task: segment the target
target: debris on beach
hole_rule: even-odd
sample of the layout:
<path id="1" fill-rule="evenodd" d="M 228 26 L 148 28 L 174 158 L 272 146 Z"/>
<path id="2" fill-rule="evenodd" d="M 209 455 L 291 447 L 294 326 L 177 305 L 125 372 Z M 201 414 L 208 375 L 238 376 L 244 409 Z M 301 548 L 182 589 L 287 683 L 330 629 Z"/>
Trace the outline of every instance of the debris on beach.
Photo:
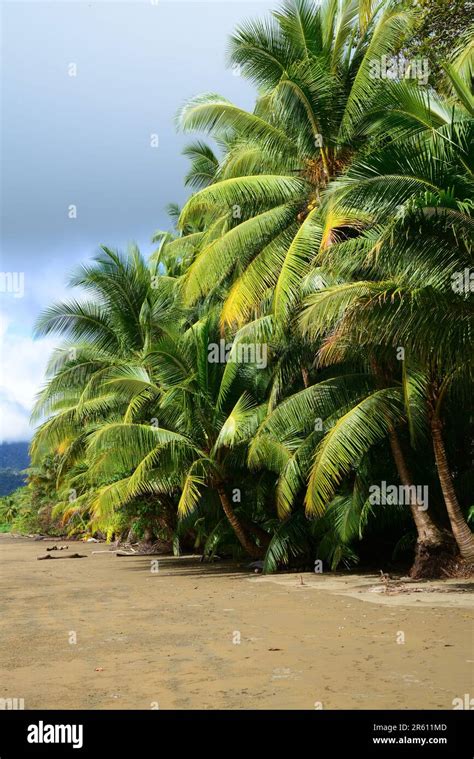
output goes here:
<path id="1" fill-rule="evenodd" d="M 222 559 L 222 557 L 216 554 L 202 554 L 200 559 L 200 563 L 206 563 L 204 562 L 212 563 L 223 560 Z"/>
<path id="2" fill-rule="evenodd" d="M 259 573 L 263 571 L 264 563 L 263 559 L 249 563 L 246 568 L 253 569 L 255 573 Z"/>
<path id="3" fill-rule="evenodd" d="M 132 551 L 116 550 L 111 553 L 115 553 L 117 557 L 133 556 L 137 556 L 150 555 L 148 554 L 140 553 L 136 551 Z"/>
<path id="4" fill-rule="evenodd" d="M 50 553 L 45 556 L 43 556 L 37 557 L 37 560 L 42 560 L 63 559 L 87 558 L 87 556 L 76 553 L 75 553 L 63 556 L 52 556 Z"/>

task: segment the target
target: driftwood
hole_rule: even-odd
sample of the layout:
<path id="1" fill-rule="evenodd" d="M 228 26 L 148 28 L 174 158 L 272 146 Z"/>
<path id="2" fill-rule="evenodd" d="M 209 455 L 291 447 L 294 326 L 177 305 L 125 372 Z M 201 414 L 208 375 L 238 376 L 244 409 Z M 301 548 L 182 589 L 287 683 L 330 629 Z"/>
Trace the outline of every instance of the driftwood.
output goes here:
<path id="1" fill-rule="evenodd" d="M 127 552 L 119 550 L 117 550 L 113 552 L 115 553 L 117 557 L 135 556 L 139 556 L 140 554 L 136 552 Z"/>
<path id="2" fill-rule="evenodd" d="M 132 552 L 126 552 L 120 549 L 112 549 L 108 550 L 97 550 L 90 552 L 93 554 L 102 554 L 115 555 L 113 554 L 124 556 L 128 556 L 141 555 L 132 550 Z"/>
<path id="3" fill-rule="evenodd" d="M 136 552 L 131 553 L 127 552 L 118 550 L 115 553 L 117 557 L 121 557 L 134 556 L 138 557 L 151 556 L 162 556 L 162 554 L 158 553 L 148 553 L 142 552 L 144 553 Z"/>
<path id="4" fill-rule="evenodd" d="M 81 555 L 77 553 L 73 553 L 66 556 L 52 556 L 51 554 L 47 554 L 46 556 L 37 557 L 37 560 L 64 559 L 86 558 L 88 556 L 84 555 Z"/>
<path id="5" fill-rule="evenodd" d="M 136 557 L 142 556 L 140 557 L 147 556 L 163 556 L 159 553 L 143 553 L 135 551 L 129 552 L 119 549 L 115 549 L 113 550 L 102 550 L 92 551 L 92 554 L 102 554 L 115 555 L 119 557 L 138 556 Z"/>

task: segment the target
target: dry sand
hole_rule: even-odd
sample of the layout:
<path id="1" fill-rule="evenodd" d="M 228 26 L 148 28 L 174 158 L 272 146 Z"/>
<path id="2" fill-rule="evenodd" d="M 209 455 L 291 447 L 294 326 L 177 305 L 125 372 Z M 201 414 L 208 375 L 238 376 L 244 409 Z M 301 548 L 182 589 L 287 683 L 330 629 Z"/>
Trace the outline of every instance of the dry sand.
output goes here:
<path id="1" fill-rule="evenodd" d="M 453 699 L 473 692 L 472 582 L 456 581 L 417 584 L 423 591 L 387 595 L 377 575 L 289 574 L 266 577 L 224 564 L 203 565 L 195 557 L 159 559 L 159 572 L 151 572 L 152 557 L 117 558 L 114 554 L 91 554 L 107 545 L 71 543 L 69 550 L 87 554 L 87 559 L 36 561 L 54 543 L 0 535 L 0 697 L 24 698 L 26 709 L 127 709 L 218 709 L 314 709 L 319 702 L 325 709 L 403 709 L 452 708 Z"/>

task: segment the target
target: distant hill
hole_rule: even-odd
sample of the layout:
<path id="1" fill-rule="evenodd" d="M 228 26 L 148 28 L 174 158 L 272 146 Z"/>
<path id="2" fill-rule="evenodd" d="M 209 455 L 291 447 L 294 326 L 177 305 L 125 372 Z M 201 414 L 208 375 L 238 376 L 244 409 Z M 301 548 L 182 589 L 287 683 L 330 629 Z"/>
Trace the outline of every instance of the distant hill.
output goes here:
<path id="1" fill-rule="evenodd" d="M 8 468 L 12 468 L 20 470 L 29 466 L 30 462 L 28 451 L 29 445 L 28 440 L 23 442 L 4 443 L 0 444 L 0 469 Z"/>
<path id="2" fill-rule="evenodd" d="M 26 440 L 25 442 L 4 443 L 0 444 L 0 496 L 9 494 L 25 483 L 25 475 L 21 474 L 22 470 L 26 469 L 30 464 L 28 452 L 29 444 Z"/>

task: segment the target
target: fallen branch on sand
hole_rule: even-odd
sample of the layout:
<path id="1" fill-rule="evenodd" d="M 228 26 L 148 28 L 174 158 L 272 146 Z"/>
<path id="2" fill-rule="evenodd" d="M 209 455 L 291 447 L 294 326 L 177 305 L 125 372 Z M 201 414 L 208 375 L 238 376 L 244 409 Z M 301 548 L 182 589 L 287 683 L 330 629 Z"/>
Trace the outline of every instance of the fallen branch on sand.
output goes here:
<path id="1" fill-rule="evenodd" d="M 143 555 L 139 553 L 132 548 L 130 548 L 130 551 L 125 551 L 122 549 L 95 550 L 90 553 L 94 554 L 102 554 L 126 556 Z"/>
<path id="2" fill-rule="evenodd" d="M 159 553 L 139 552 L 135 552 L 131 553 L 123 551 L 118 550 L 116 551 L 115 552 L 117 557 L 136 556 L 136 557 L 151 556 L 161 556 L 163 555 Z"/>
<path id="3" fill-rule="evenodd" d="M 105 554 L 112 555 L 117 553 L 117 549 L 111 549 L 107 550 L 96 550 L 91 552 L 91 554 Z"/>
<path id="4" fill-rule="evenodd" d="M 50 554 L 45 555 L 47 556 L 43 556 L 37 557 L 37 560 L 42 560 L 63 559 L 67 559 L 84 558 L 88 557 L 85 555 L 81 555 L 77 553 L 73 553 L 75 554 L 70 554 L 66 556 L 53 556 Z"/>
<path id="5" fill-rule="evenodd" d="M 159 553 L 152 553 L 136 551 L 132 549 L 130 552 L 119 549 L 114 549 L 112 550 L 102 550 L 92 551 L 92 554 L 102 554 L 115 555 L 119 557 L 134 556 L 138 557 L 149 556 L 163 556 Z"/>
<path id="6" fill-rule="evenodd" d="M 138 556 L 141 555 L 137 552 L 128 552 L 121 550 L 117 550 L 113 553 L 115 553 L 117 557 L 132 556 Z"/>

